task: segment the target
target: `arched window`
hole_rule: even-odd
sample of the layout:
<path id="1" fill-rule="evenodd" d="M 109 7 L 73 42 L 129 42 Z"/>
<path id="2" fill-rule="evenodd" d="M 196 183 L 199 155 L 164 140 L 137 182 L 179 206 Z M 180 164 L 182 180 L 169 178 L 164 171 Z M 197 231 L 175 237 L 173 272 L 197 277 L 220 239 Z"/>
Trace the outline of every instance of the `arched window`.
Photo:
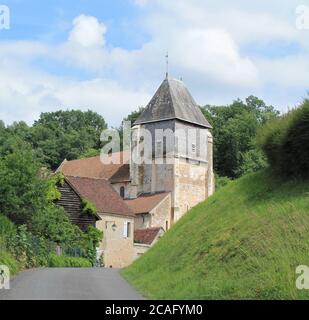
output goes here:
<path id="1" fill-rule="evenodd" d="M 123 199 L 125 196 L 125 189 L 122 185 L 122 187 L 120 187 L 120 195 Z"/>

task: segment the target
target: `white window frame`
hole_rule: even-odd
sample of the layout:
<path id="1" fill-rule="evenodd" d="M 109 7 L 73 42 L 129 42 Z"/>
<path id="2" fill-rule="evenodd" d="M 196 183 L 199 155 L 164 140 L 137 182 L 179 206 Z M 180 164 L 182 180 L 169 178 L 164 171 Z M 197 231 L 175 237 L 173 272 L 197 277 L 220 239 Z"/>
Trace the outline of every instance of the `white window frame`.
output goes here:
<path id="1" fill-rule="evenodd" d="M 132 225 L 130 221 L 125 221 L 123 227 L 123 238 L 130 238 L 131 226 Z"/>

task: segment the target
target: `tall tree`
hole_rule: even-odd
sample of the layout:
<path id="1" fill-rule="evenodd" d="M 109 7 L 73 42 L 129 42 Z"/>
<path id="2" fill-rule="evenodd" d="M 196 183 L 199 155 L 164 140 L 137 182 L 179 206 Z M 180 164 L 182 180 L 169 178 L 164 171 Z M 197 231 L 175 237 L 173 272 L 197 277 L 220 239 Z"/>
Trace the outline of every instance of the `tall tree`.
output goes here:
<path id="1" fill-rule="evenodd" d="M 103 117 L 96 113 L 91 111 L 84 112 L 77 110 L 72 110 L 70 111 L 60 111 L 48 113 L 42 113 L 39 120 L 35 122 L 34 126 L 31 128 L 31 132 L 29 140 L 41 155 L 45 163 L 47 163 L 50 168 L 54 169 L 65 159 L 70 160 L 79 158 L 86 154 L 94 154 L 96 150 L 98 154 L 102 145 L 100 140 L 100 136 L 103 130 L 107 128 L 107 125 Z"/>
<path id="2" fill-rule="evenodd" d="M 278 117 L 279 113 L 273 106 L 266 105 L 265 102 L 254 96 L 249 96 L 245 101 L 237 100 L 230 105 L 226 106 L 212 106 L 208 105 L 200 109 L 213 126 L 214 146 L 214 167 L 216 172 L 221 176 L 226 176 L 232 178 L 236 178 L 245 173 L 260 169 L 266 163 L 263 158 L 263 155 L 259 152 L 255 146 L 255 140 L 257 129 L 271 119 Z"/>

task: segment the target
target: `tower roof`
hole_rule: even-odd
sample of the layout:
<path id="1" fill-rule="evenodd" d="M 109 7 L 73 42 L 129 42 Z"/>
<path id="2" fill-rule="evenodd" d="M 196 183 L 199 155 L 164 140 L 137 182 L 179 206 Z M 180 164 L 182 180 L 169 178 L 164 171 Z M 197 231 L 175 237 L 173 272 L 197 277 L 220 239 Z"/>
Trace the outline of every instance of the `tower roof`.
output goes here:
<path id="1" fill-rule="evenodd" d="M 188 90 L 185 86 L 182 81 L 166 78 L 162 83 L 157 91 L 138 119 L 136 120 L 135 124 L 142 124 L 146 123 L 172 119 L 176 119 L 195 124 L 208 128 L 212 128 L 211 126 L 204 116 Z"/>

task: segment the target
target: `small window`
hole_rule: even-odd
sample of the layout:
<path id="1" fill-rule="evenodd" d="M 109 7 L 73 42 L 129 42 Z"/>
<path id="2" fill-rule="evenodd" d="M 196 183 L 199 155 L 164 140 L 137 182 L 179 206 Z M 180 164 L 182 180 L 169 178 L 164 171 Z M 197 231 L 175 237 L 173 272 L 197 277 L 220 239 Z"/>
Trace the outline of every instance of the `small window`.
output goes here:
<path id="1" fill-rule="evenodd" d="M 124 222 L 123 237 L 125 238 L 129 238 L 131 234 L 131 223 L 129 222 Z"/>
<path id="2" fill-rule="evenodd" d="M 123 187 L 120 187 L 120 195 L 123 199 L 125 196 L 125 187 L 121 186 Z"/>
<path id="3" fill-rule="evenodd" d="M 129 221 L 127 224 L 127 238 L 130 238 L 131 234 L 131 224 Z"/>
<path id="4" fill-rule="evenodd" d="M 165 231 L 169 230 L 168 229 L 168 221 L 166 221 L 166 230 Z"/>

